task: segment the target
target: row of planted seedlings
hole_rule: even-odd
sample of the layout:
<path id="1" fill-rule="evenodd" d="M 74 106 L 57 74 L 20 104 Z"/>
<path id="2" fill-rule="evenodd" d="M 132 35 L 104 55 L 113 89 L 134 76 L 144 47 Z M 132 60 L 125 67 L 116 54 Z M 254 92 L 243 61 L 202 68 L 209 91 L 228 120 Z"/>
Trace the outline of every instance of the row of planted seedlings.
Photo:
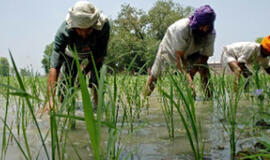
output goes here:
<path id="1" fill-rule="evenodd" d="M 43 82 L 38 81 L 38 77 L 23 78 L 16 72 L 18 84 L 10 84 L 11 80 L 7 77 L 7 82 L 2 87 L 1 93 L 4 95 L 6 101 L 4 118 L 0 117 L 3 122 L 2 151 L 1 157 L 4 159 L 10 140 L 14 139 L 21 151 L 25 159 L 36 159 L 40 156 L 42 149 L 46 159 L 65 159 L 66 146 L 68 139 L 68 132 L 75 120 L 80 120 L 86 123 L 91 143 L 91 148 L 95 159 L 105 158 L 110 159 L 116 159 L 119 157 L 121 150 L 119 139 L 120 130 L 117 126 L 117 122 L 121 122 L 123 128 L 126 120 L 129 125 L 128 129 L 132 132 L 134 129 L 133 123 L 140 117 L 140 112 L 142 104 L 142 100 L 139 96 L 142 90 L 141 84 L 144 79 L 139 76 L 135 77 L 127 76 L 111 76 L 107 87 L 105 83 L 105 69 L 102 69 L 101 75 L 99 81 L 100 85 L 99 92 L 99 108 L 95 116 L 91 107 L 92 103 L 88 90 L 86 82 L 80 71 L 79 73 L 80 77 L 81 94 L 83 102 L 85 117 L 76 116 L 73 111 L 75 103 L 73 98 L 75 98 L 78 91 L 76 91 L 60 105 L 60 109 L 51 111 L 50 118 L 51 129 L 47 131 L 44 135 L 41 134 L 39 125 L 36 121 L 36 116 L 33 112 L 46 103 L 42 100 L 46 95 L 46 91 L 42 91 L 45 87 Z M 166 89 L 159 87 L 160 92 L 163 98 L 167 108 L 163 108 L 164 114 L 167 118 L 166 123 L 168 124 L 169 136 L 174 137 L 174 130 L 173 107 L 177 110 L 177 113 L 182 121 L 187 133 L 188 138 L 193 152 L 196 159 L 202 159 L 204 147 L 202 141 L 200 121 L 196 118 L 196 108 L 195 103 L 187 84 L 181 83 L 185 81 L 181 75 L 176 76 L 170 73 L 168 75 L 170 87 Z M 233 84 L 232 76 L 222 75 L 212 76 L 212 81 L 214 84 L 216 107 L 220 108 L 227 124 L 224 126 L 224 130 L 229 133 L 232 158 L 235 156 L 236 144 L 237 139 L 235 135 L 240 118 L 237 116 L 238 106 L 241 95 L 243 95 L 243 82 L 237 93 L 232 92 L 233 88 L 231 84 Z M 34 155 L 29 146 L 29 140 L 26 129 L 31 122 L 34 123 L 39 133 L 40 140 L 42 143 L 39 150 Z M 17 102 L 16 117 L 16 121 L 10 124 L 7 123 L 10 98 L 17 96 L 13 100 Z M 109 133 L 106 150 L 100 143 L 100 130 L 102 126 L 107 127 Z M 262 85 L 267 86 L 267 77 L 258 73 L 259 79 L 255 77 L 255 83 L 260 82 Z M 45 142 L 51 134 L 51 143 L 49 151 Z M 122 109 L 123 116 L 119 121 L 119 105 Z M 73 147 L 78 159 L 82 159 L 78 151 Z M 262 102 L 255 99 L 256 104 L 261 105 Z M 265 91 L 266 96 L 269 96 L 267 88 Z M 270 141 L 262 141 L 267 145 Z M 264 111 L 265 116 L 270 112 Z M 269 153 L 261 153 L 266 156 Z M 268 102 L 267 97 L 266 99 L 264 104 Z M 105 102 L 103 97 L 105 92 Z M 28 80 L 30 84 L 25 83 Z M 15 133 L 13 128 L 17 129 Z"/>
<path id="2" fill-rule="evenodd" d="M 262 130 L 258 130 L 255 125 L 262 115 L 260 111 L 265 109 L 268 103 L 262 100 L 262 93 L 260 88 L 264 85 L 266 88 L 268 80 L 264 79 L 266 78 L 264 73 L 260 73 L 256 69 L 253 75 L 247 79 L 242 78 L 239 80 L 237 90 L 234 85 L 235 81 L 233 76 L 224 72 L 220 75 L 215 75 L 212 77 L 212 81 L 214 84 L 214 89 L 215 93 L 214 96 L 215 110 L 217 113 L 213 115 L 217 115 L 223 126 L 225 132 L 228 136 L 227 140 L 229 141 L 230 151 L 230 155 L 231 159 L 236 159 L 240 157 L 246 157 L 249 155 L 255 154 L 258 152 L 250 151 L 246 152 L 246 150 L 252 150 L 242 147 L 246 143 L 250 145 L 251 141 L 255 137 L 257 142 L 258 140 L 256 137 L 261 136 Z M 249 88 L 246 87 L 249 82 Z M 261 156 L 262 155 L 257 155 L 257 158 Z M 269 113 L 269 109 L 268 111 L 263 113 Z M 250 157 L 256 157 L 255 155 Z"/>
<path id="3" fill-rule="evenodd" d="M 142 111 L 149 108 L 148 98 L 143 97 L 142 93 L 144 85 L 146 81 L 146 77 L 140 74 L 143 72 L 145 65 L 142 67 L 140 67 L 136 73 L 130 71 L 136 68 L 135 67 L 134 64 L 135 60 L 139 57 L 135 56 L 128 67 L 127 72 L 123 75 L 124 74 L 117 75 L 117 80 L 119 88 L 118 97 L 119 95 L 119 103 L 120 107 L 122 110 L 122 114 L 123 118 L 128 125 L 128 132 L 132 134 L 137 129 L 141 128 L 144 124 L 139 125 L 138 121 L 140 120 Z"/>
<path id="4" fill-rule="evenodd" d="M 238 144 L 244 134 L 250 134 L 245 132 L 254 131 L 254 127 L 255 119 L 263 114 L 269 119 L 269 109 L 264 109 L 269 105 L 268 100 L 262 102 L 261 92 L 258 88 L 266 87 L 269 80 L 267 80 L 265 74 L 259 74 L 257 71 L 253 76 L 248 79 L 240 79 L 237 90 L 234 87 L 234 78 L 232 75 L 228 75 L 223 72 L 223 74 L 213 74 L 211 81 L 214 87 L 213 89 L 214 111 L 219 112 L 213 116 L 218 116 L 222 124 L 224 131 L 228 137 L 230 149 L 230 156 L 233 160 L 241 155 L 241 150 L 237 149 L 237 145 L 239 149 L 240 144 Z M 165 87 L 161 85 L 158 87 L 161 95 L 162 109 L 168 132 L 169 137 L 173 139 L 175 134 L 174 124 L 175 126 L 174 117 L 174 107 L 176 108 L 186 131 L 195 159 L 202 159 L 204 154 L 204 145 L 202 139 L 201 126 L 196 116 L 196 107 L 191 92 L 182 76 L 176 76 L 173 74 L 169 73 L 169 82 L 163 82 L 167 79 L 158 84 L 168 84 Z M 269 157 L 269 152 L 266 152 L 269 147 L 269 139 L 263 134 L 264 141 L 260 138 L 259 142 L 263 143 L 265 149 L 260 151 L 263 153 L 253 155 L 248 157 L 255 158 L 262 157 Z M 254 108 L 248 113 L 239 113 L 239 106 L 242 105 L 242 101 L 246 103 L 251 99 Z M 244 89 L 249 80 L 251 86 L 248 92 Z M 264 97 L 269 95 L 267 89 L 264 90 Z M 241 157 L 246 157 L 249 155 L 245 155 Z M 251 84 L 255 82 L 255 86 Z M 237 150 L 239 154 L 236 154 Z"/>
<path id="5" fill-rule="evenodd" d="M 215 92 L 215 104 L 214 106 L 217 112 L 216 114 L 220 120 L 222 124 L 225 134 L 229 137 L 228 140 L 226 136 L 226 140 L 230 141 L 229 142 L 230 150 L 230 155 L 231 159 L 235 159 L 236 151 L 237 140 L 241 138 L 241 134 L 237 134 L 246 129 L 244 124 L 244 128 L 240 131 L 239 125 L 245 123 L 243 120 L 246 120 L 246 116 L 238 113 L 240 98 L 242 96 L 243 92 L 242 93 L 243 87 L 243 83 L 239 83 L 238 86 L 237 90 L 235 93 L 234 85 L 232 85 L 234 81 L 230 76 L 226 76 L 223 71 L 223 74 L 217 77 L 213 77 L 214 82 L 216 82 L 215 87 L 216 85 Z M 243 122 L 241 122 L 242 119 Z"/>
<path id="6" fill-rule="evenodd" d="M 8 149 L 10 142 L 15 142 L 18 146 L 19 150 L 21 151 L 22 155 L 25 159 L 32 159 L 33 157 L 29 143 L 32 139 L 28 135 L 28 127 L 33 124 L 35 125 L 42 144 L 40 145 L 44 147 L 44 152 L 48 157 L 48 150 L 45 144 L 45 138 L 42 134 L 37 119 L 35 115 L 35 109 L 42 103 L 40 98 L 32 95 L 37 94 L 41 94 L 36 91 L 39 87 L 40 81 L 37 80 L 35 76 L 28 78 L 22 78 L 19 74 L 14 61 L 13 57 L 11 56 L 12 63 L 16 73 L 16 77 L 7 77 L 6 80 L 8 81 L 1 81 L 1 85 L 5 92 L 6 93 L 2 94 L 5 99 L 5 113 L 1 119 L 3 125 L 1 126 L 3 130 L 2 135 L 2 146 L 1 159 L 5 159 Z M 28 86 L 25 86 L 23 83 L 27 81 Z M 40 149 L 35 153 L 40 154 Z M 32 85 L 35 80 L 36 86 Z M 16 82 L 13 80 L 16 79 Z"/>
<path id="7" fill-rule="evenodd" d="M 78 159 L 85 159 L 80 154 L 78 147 L 72 143 L 69 134 L 70 130 L 74 127 L 76 121 L 81 121 L 85 124 L 89 138 L 89 145 L 94 159 L 119 159 L 123 148 L 120 142 L 121 129 L 127 121 L 130 126 L 130 131 L 134 130 L 132 124 L 135 117 L 139 116 L 139 112 L 137 107 L 141 103 L 141 99 L 134 100 L 134 97 L 138 97 L 141 88 L 136 85 L 141 77 L 132 84 L 133 88 L 136 95 L 128 95 L 123 99 L 118 87 L 124 84 L 118 84 L 119 80 L 116 75 L 105 76 L 106 67 L 103 67 L 98 81 L 99 85 L 98 92 L 98 107 L 96 115 L 92 109 L 91 93 L 89 93 L 86 81 L 80 69 L 78 59 L 76 59 L 76 64 L 78 68 L 79 81 L 80 85 L 80 90 L 70 87 L 67 93 L 67 96 L 62 103 L 58 103 L 57 97 L 54 100 L 54 105 L 49 114 L 49 128 L 43 128 L 38 121 L 39 116 L 36 113 L 47 103 L 46 96 L 47 98 L 46 84 L 44 86 L 44 81 L 37 76 L 27 77 L 21 77 L 12 56 L 10 52 L 12 62 L 16 75 L 16 83 L 11 83 L 12 77 L 7 77 L 6 82 L 1 82 L 1 94 L 4 98 L 5 102 L 4 116 L 0 117 L 3 125 L 1 152 L 1 159 L 6 159 L 8 151 L 11 141 L 16 143 L 18 149 L 21 153 L 22 159 L 65 159 L 69 158 Z M 79 116 L 75 114 L 76 97 L 78 97 L 79 91 L 82 99 L 84 116 Z M 106 142 L 101 144 L 101 128 L 107 128 L 108 134 Z M 39 142 L 32 142 L 33 133 L 28 132 L 30 127 L 33 127 L 37 132 Z M 16 119 L 11 118 L 10 106 L 11 100 L 15 105 L 15 115 Z M 128 100 L 128 105 L 123 108 L 122 118 L 120 112 L 119 106 L 127 105 L 122 99 Z M 68 145 L 72 147 L 74 155 L 69 155 Z M 37 143 L 34 145 L 40 145 L 36 148 L 32 149 L 33 143 Z M 109 82 L 105 83 L 106 77 Z M 124 82 L 126 78 L 120 81 Z M 130 83 L 130 80 L 124 83 Z M 131 93 L 126 90 L 125 93 Z M 118 123 L 122 123 L 119 127 Z"/>
<path id="8" fill-rule="evenodd" d="M 204 147 L 202 131 L 200 120 L 197 116 L 196 109 L 195 101 L 193 96 L 192 91 L 187 82 L 184 76 L 180 73 L 175 73 L 170 71 L 166 73 L 166 78 L 159 79 L 158 85 L 158 89 L 161 96 L 161 108 L 163 112 L 165 122 L 167 127 L 169 138 L 174 141 L 176 131 L 175 127 L 179 127 L 179 125 L 183 125 L 186 132 L 186 135 L 188 139 L 194 158 L 199 160 L 204 158 Z M 175 115 L 177 115 L 182 123 L 182 124 L 176 123 L 179 122 L 175 119 Z"/>
<path id="9" fill-rule="evenodd" d="M 269 134 L 270 124 L 270 105 L 269 100 L 270 96 L 270 91 L 268 86 L 270 85 L 270 77 L 263 72 L 260 72 L 259 67 L 255 64 L 253 67 L 255 71 L 254 72 L 250 80 L 252 85 L 250 94 L 251 93 L 250 99 L 252 102 L 253 107 L 254 105 L 254 119 L 253 123 L 254 129 L 254 137 L 256 137 L 256 142 L 254 145 L 255 149 L 256 150 L 251 153 L 249 157 L 255 159 L 269 159 L 270 157 L 270 138 Z"/>

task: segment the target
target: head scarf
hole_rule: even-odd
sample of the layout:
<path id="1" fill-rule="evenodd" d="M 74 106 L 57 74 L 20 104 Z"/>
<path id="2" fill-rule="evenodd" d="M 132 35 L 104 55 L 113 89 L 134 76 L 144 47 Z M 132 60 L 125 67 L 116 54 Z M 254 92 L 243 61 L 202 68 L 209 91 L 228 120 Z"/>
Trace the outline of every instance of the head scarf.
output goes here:
<path id="1" fill-rule="evenodd" d="M 70 10 L 69 8 L 69 12 L 66 17 L 66 21 L 68 28 L 76 28 L 85 29 L 91 27 L 95 28 L 93 29 L 101 30 L 107 19 L 104 15 L 99 12 L 99 10 L 94 7 L 90 2 L 86 1 L 79 1 L 75 3 L 75 4 Z"/>
<path id="2" fill-rule="evenodd" d="M 266 52 L 270 52 L 270 35 L 268 36 L 266 36 L 261 42 L 262 47 L 266 50 L 268 51 Z"/>
<path id="3" fill-rule="evenodd" d="M 213 9 L 208 5 L 204 5 L 196 9 L 193 15 L 189 17 L 190 21 L 189 25 L 193 30 L 197 29 L 201 26 L 209 25 L 210 29 L 211 32 L 215 32 L 214 29 L 214 23 L 216 16 L 216 15 Z"/>

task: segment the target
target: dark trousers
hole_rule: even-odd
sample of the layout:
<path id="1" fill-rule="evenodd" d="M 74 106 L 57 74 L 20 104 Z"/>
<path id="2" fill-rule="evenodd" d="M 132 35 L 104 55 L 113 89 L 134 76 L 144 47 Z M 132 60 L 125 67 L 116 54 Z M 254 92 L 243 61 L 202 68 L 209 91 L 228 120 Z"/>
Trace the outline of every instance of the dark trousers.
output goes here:
<path id="1" fill-rule="evenodd" d="M 77 77 L 78 70 L 76 64 L 75 59 L 65 56 L 65 59 L 61 69 L 60 78 L 58 85 L 59 85 L 59 91 L 60 101 L 63 101 L 65 96 L 73 94 L 76 86 L 75 85 Z M 88 86 L 91 88 L 94 86 L 96 86 L 97 88 L 98 83 L 96 73 L 93 65 L 90 70 L 91 73 Z M 97 75 L 100 76 L 100 68 L 102 67 L 102 63 L 98 63 L 97 65 L 96 63 Z M 84 72 L 83 73 L 85 76 L 89 73 Z M 81 60 L 80 63 L 82 62 Z"/>
<path id="2" fill-rule="evenodd" d="M 199 72 L 201 79 L 202 85 L 205 91 L 207 96 L 210 97 L 212 96 L 212 85 L 209 80 L 211 75 L 210 74 L 209 66 L 207 62 L 203 64 L 199 62 L 201 57 L 200 52 L 197 52 L 187 57 L 187 66 L 185 68 L 186 72 L 190 74 L 192 79 L 193 79 L 197 72 Z"/>

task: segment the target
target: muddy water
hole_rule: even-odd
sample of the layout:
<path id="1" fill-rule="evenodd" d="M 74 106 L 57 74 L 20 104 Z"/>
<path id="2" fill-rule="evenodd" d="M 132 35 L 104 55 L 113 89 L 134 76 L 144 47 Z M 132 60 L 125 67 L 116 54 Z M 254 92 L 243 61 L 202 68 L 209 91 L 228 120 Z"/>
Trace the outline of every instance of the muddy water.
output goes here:
<path id="1" fill-rule="evenodd" d="M 151 105 L 149 109 L 143 109 L 140 120 L 135 120 L 134 124 L 135 128 L 134 133 L 129 134 L 127 130 L 122 130 L 121 141 L 121 145 L 123 149 L 120 155 L 120 159 L 126 159 L 127 156 L 131 160 L 193 160 L 192 152 L 184 129 L 177 112 L 175 111 L 175 138 L 173 141 L 169 139 L 165 121 L 164 121 L 161 109 L 161 105 L 158 100 L 157 96 L 153 95 L 150 100 Z M 196 102 L 197 114 L 202 125 L 202 129 L 205 145 L 205 153 L 206 157 L 214 160 L 218 159 L 222 160 L 226 160 L 230 159 L 229 134 L 223 129 L 227 127 L 221 112 L 212 101 L 201 101 L 199 98 Z M 88 134 L 85 126 L 83 122 L 77 122 L 76 129 L 69 131 L 69 138 L 65 155 L 66 159 L 78 159 L 70 142 L 77 150 L 82 159 L 92 159 L 91 150 L 90 152 Z M 41 144 L 35 128 L 33 125 L 29 125 L 27 130 L 28 138 L 31 150 L 34 153 L 39 152 Z M 251 130 L 244 130 L 244 134 L 242 134 L 238 141 L 237 150 L 252 146 L 254 142 L 254 137 L 249 134 Z M 252 107 L 247 101 L 241 101 L 238 115 L 243 121 L 243 127 L 244 125 L 245 119 L 250 119 Z M 6 159 L 13 160 L 24 159 L 13 139 L 8 148 Z M 44 116 L 38 119 L 43 134 L 45 135 L 49 127 L 49 116 Z M 104 128 L 101 135 L 103 144 L 104 144 L 107 137 L 107 129 Z M 41 150 L 39 159 L 46 159 L 43 149 Z M 14 119 L 15 115 L 9 117 L 9 124 Z M 50 147 L 50 137 L 45 143 Z M 84 114 L 78 109 L 77 114 L 80 115 Z M 3 117 L 3 107 L 1 107 L 1 117 Z M 0 141 L 2 141 L 2 126 L 1 129 Z M 15 126 L 12 131 L 16 132 Z M 10 111 L 10 115 L 15 111 Z M 243 133 L 243 131 L 239 131 L 239 133 Z M 23 138 L 20 142 L 23 143 Z"/>

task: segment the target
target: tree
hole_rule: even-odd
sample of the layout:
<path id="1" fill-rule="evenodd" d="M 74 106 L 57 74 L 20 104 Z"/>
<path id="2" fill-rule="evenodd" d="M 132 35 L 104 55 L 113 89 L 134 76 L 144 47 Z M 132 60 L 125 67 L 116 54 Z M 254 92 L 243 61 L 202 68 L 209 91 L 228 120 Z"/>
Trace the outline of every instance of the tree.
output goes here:
<path id="1" fill-rule="evenodd" d="M 8 59 L 4 57 L 0 57 L 0 75 L 3 76 L 8 76 L 9 74 L 9 64 Z"/>
<path id="2" fill-rule="evenodd" d="M 33 75 L 31 70 L 28 68 L 21 68 L 20 71 L 21 76 L 25 76 L 23 77 L 28 76 L 32 76 Z"/>
<path id="3" fill-rule="evenodd" d="M 127 69 L 134 57 L 136 57 L 133 66 L 132 70 L 137 71 L 143 66 L 146 62 L 145 54 L 147 53 L 147 44 L 148 38 L 146 35 L 146 24 L 141 21 L 142 17 L 146 16 L 145 12 L 125 4 L 121 6 L 121 10 L 119 14 L 117 19 L 111 21 L 111 34 L 110 41 L 108 49 L 108 55 L 106 59 L 106 63 L 110 65 L 114 70 L 119 71 L 124 71 Z"/>
<path id="4" fill-rule="evenodd" d="M 136 37 L 140 39 L 144 39 L 144 34 L 145 24 L 142 23 L 141 18 L 141 17 L 146 16 L 144 11 L 140 9 L 135 9 L 137 8 L 132 7 L 128 4 L 124 4 L 126 5 L 121 5 L 121 10 L 119 14 L 117 19 L 115 20 L 115 24 L 120 28 L 130 33 L 135 35 Z"/>
<path id="5" fill-rule="evenodd" d="M 45 48 L 43 57 L 41 62 L 42 64 L 42 66 L 46 74 L 50 73 L 49 72 L 50 66 L 50 58 L 53 51 L 53 42 L 47 45 L 46 46 Z"/>
<path id="6" fill-rule="evenodd" d="M 163 37 L 169 25 L 180 19 L 188 16 L 194 9 L 190 7 L 184 8 L 170 0 L 158 0 L 155 4 L 147 13 L 140 9 L 137 9 L 131 6 L 126 4 L 121 6 L 120 14 L 119 12 L 117 19 L 111 21 L 111 34 L 110 41 L 108 49 L 108 55 L 106 59 L 106 63 L 116 71 L 125 71 L 130 64 L 134 57 L 136 56 L 133 66 L 132 71 L 139 71 L 143 66 L 146 73 L 146 69 L 152 66 L 154 60 L 158 49 L 159 44 Z"/>
<path id="7" fill-rule="evenodd" d="M 260 43 L 261 43 L 261 42 L 263 39 L 263 37 L 260 37 L 256 39 L 255 42 Z"/>
<path id="8" fill-rule="evenodd" d="M 149 27 L 149 34 L 150 34 L 155 38 L 161 41 L 168 27 L 173 23 L 178 20 L 189 16 L 194 9 L 191 7 L 187 7 L 185 8 L 180 5 L 181 4 L 175 3 L 171 0 L 159 0 L 155 3 L 154 7 L 149 10 L 147 19 Z"/>

